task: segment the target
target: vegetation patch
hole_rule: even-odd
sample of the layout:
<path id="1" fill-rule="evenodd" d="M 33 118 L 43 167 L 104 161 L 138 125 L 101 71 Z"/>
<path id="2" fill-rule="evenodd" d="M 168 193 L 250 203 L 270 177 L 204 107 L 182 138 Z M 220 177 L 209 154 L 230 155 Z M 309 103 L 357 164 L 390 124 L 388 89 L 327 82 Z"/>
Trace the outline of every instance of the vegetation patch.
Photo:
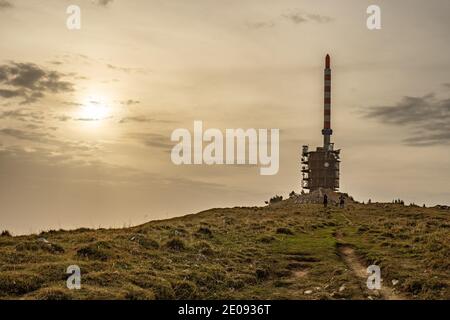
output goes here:
<path id="1" fill-rule="evenodd" d="M 409 299 L 450 299 L 449 253 L 450 247 L 448 210 L 404 206 L 400 204 L 348 204 L 344 210 L 331 205 L 326 211 L 320 204 L 294 203 L 295 197 L 264 207 L 213 209 L 183 217 L 151 222 L 133 228 L 62 231 L 50 231 L 37 235 L 11 237 L 8 233 L 0 235 L 0 299 L 124 299 L 137 300 L 160 299 L 370 299 L 383 299 L 366 289 L 364 281 L 357 277 L 340 252 L 340 246 L 350 247 L 363 268 L 374 263 L 381 267 L 384 285 L 392 287 L 395 292 Z M 79 265 L 82 273 L 82 290 L 66 290 L 67 270 L 69 265 Z"/>
<path id="2" fill-rule="evenodd" d="M 17 251 L 36 251 L 40 250 L 48 252 L 54 254 L 60 254 L 65 252 L 63 248 L 60 245 L 52 243 L 41 241 L 43 240 L 37 240 L 35 241 L 28 241 L 22 242 L 16 245 L 15 247 Z"/>
<path id="3" fill-rule="evenodd" d="M 0 273 L 0 295 L 3 296 L 13 295 L 14 296 L 19 295 L 23 295 L 36 290 L 40 288 L 44 280 L 39 276 L 35 274 L 26 272 L 17 272 L 13 271 L 11 272 L 4 272 Z"/>
<path id="4" fill-rule="evenodd" d="M 178 238 L 174 238 L 167 241 L 165 245 L 168 249 L 176 251 L 181 251 L 185 250 L 186 246 L 184 241 Z"/>
<path id="5" fill-rule="evenodd" d="M 294 233 L 291 229 L 283 227 L 279 227 L 281 228 L 277 228 L 276 232 L 277 234 L 294 235 Z"/>
<path id="6" fill-rule="evenodd" d="M 112 247 L 107 243 L 103 242 L 97 242 L 81 248 L 77 250 L 77 256 L 81 258 L 85 258 L 88 259 L 105 261 L 109 259 L 111 256 L 109 249 Z"/>

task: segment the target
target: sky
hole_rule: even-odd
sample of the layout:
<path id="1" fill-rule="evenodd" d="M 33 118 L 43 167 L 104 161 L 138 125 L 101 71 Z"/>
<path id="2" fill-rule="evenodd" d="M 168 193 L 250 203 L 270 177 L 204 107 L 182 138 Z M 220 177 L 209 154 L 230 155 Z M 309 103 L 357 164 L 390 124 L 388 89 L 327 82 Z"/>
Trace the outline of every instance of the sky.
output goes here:
<path id="1" fill-rule="evenodd" d="M 300 192 L 300 149 L 305 143 L 312 148 L 322 144 L 324 56 L 330 53 L 332 68 L 332 140 L 341 151 L 341 190 L 361 201 L 392 201 L 395 197 L 422 205 L 450 204 L 450 44 L 448 40 L 450 3 L 446 0 L 372 0 L 266 1 L 262 0 L 194 1 L 118 0 L 0 0 L 0 200 L 0 228 L 21 234 L 57 229 L 122 227 L 196 212 L 214 207 L 258 206 L 275 194 L 287 195 L 292 190 Z M 192 131 L 194 120 L 202 120 L 204 128 L 276 128 L 280 130 L 280 168 L 276 175 L 262 176 L 254 165 L 174 165 L 171 160 L 171 133 L 180 127 Z M 381 7 L 381 30 L 368 30 L 366 9 L 371 3 Z M 77 4 L 81 10 L 81 30 L 68 30 L 66 8 Z"/>

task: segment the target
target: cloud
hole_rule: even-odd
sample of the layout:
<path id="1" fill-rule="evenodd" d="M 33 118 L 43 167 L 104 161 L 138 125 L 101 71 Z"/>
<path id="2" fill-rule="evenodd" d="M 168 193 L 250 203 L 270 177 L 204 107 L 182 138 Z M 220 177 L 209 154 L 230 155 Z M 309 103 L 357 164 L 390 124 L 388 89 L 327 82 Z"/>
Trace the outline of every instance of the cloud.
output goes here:
<path id="1" fill-rule="evenodd" d="M 333 17 L 332 19 L 331 17 L 317 14 L 307 14 L 307 19 L 308 17 L 309 21 L 312 21 L 320 23 L 327 23 L 333 21 Z"/>
<path id="2" fill-rule="evenodd" d="M 171 150 L 173 147 L 173 142 L 171 142 L 169 137 L 167 136 L 162 135 L 158 134 L 146 134 L 146 139 L 142 141 L 144 141 L 145 145 L 152 147 L 159 148 L 163 149 L 167 151 Z"/>
<path id="3" fill-rule="evenodd" d="M 290 13 L 288 14 L 283 14 L 282 17 L 286 19 L 287 19 L 295 24 L 298 24 L 307 22 L 308 20 L 303 14 L 295 13 Z"/>
<path id="4" fill-rule="evenodd" d="M 273 21 L 260 21 L 258 22 L 248 22 L 246 23 L 247 27 L 251 28 L 252 29 L 271 28 L 275 27 L 276 23 Z"/>
<path id="5" fill-rule="evenodd" d="M 375 119 L 391 125 L 404 126 L 412 129 L 411 136 L 404 140 L 407 145 L 418 146 L 424 146 L 444 144 L 450 143 L 450 99 L 438 99 L 433 94 L 429 94 L 422 97 L 414 97 L 404 96 L 397 104 L 390 106 L 380 106 L 372 107 L 365 113 L 365 117 Z"/>
<path id="6" fill-rule="evenodd" d="M 0 136 L 4 142 L 4 137 L 10 137 L 25 142 L 25 145 L 34 149 L 38 148 L 51 150 L 52 153 L 59 154 L 63 154 L 69 158 L 78 159 L 84 158 L 85 159 L 91 159 L 103 149 L 101 144 L 97 142 L 89 142 L 78 140 L 74 140 L 62 139 L 57 135 L 50 133 L 41 131 L 37 131 L 34 129 L 41 129 L 54 132 L 58 128 L 54 127 L 32 126 L 27 125 L 25 130 L 14 128 L 4 128 L 0 129 Z"/>
<path id="7" fill-rule="evenodd" d="M 140 102 L 141 101 L 130 99 L 129 99 L 125 101 L 120 101 L 120 104 L 130 106 L 130 105 L 139 104 Z"/>
<path id="8" fill-rule="evenodd" d="M 63 152 L 59 152 L 49 148 L 42 147 L 24 148 L 17 146 L 10 146 L 0 150 L 0 162 L 2 165 L 0 170 L 4 177 L 11 176 L 18 178 L 23 174 L 27 180 L 35 178 L 41 183 L 45 180 L 50 181 L 54 181 L 57 179 L 66 179 L 76 183 L 86 183 L 99 181 L 99 175 L 104 183 L 113 182 L 119 183 L 125 182 L 136 174 L 132 169 L 111 165 L 103 161 L 91 158 L 81 160 L 72 155 Z M 26 182 L 22 181 L 20 185 L 25 186 Z"/>
<path id="9" fill-rule="evenodd" d="M 316 14 L 305 13 L 300 11 L 295 11 L 297 12 L 293 12 L 287 13 L 282 15 L 282 17 L 295 24 L 307 23 L 308 22 L 327 23 L 332 21 L 332 18 L 327 16 Z"/>
<path id="10" fill-rule="evenodd" d="M 8 64 L 0 65 L 0 92 L 0 96 L 6 99 L 17 98 L 22 99 L 21 103 L 26 104 L 34 102 L 44 97 L 48 93 L 68 92 L 73 91 L 73 83 L 61 80 L 65 75 L 56 71 L 43 69 L 35 64 L 31 63 L 23 63 L 11 62 Z"/>
<path id="11" fill-rule="evenodd" d="M 40 123 L 44 120 L 44 116 L 42 112 L 38 111 L 22 108 L 20 109 L 8 110 L 1 113 L 0 114 L 0 119 L 11 119 L 26 122 L 36 122 Z"/>
<path id="12" fill-rule="evenodd" d="M 70 101 L 64 101 L 63 104 L 68 106 L 75 107 L 79 107 L 83 105 L 82 103 Z"/>
<path id="13" fill-rule="evenodd" d="M 14 5 L 10 2 L 6 0 L 0 0 L 0 10 L 12 8 L 13 6 Z"/>
<path id="14" fill-rule="evenodd" d="M 52 142 L 51 137 L 50 135 L 31 131 L 24 131 L 19 129 L 9 128 L 2 128 L 4 129 L 0 129 L 0 135 L 4 135 L 12 137 L 21 140 L 25 140 L 34 142 L 45 143 L 50 143 Z"/>
<path id="15" fill-rule="evenodd" d="M 51 61 L 48 63 L 55 65 L 62 65 L 63 63 L 63 62 L 55 60 Z"/>
<path id="16" fill-rule="evenodd" d="M 23 95 L 23 90 L 14 90 L 4 89 L 0 89 L 0 96 L 4 98 L 10 98 L 19 97 Z"/>
<path id="17" fill-rule="evenodd" d="M 174 144 L 170 139 L 170 135 L 165 135 L 153 133 L 130 133 L 132 134 L 128 134 L 128 138 L 135 139 L 147 146 L 162 149 L 166 151 L 169 151 L 173 148 Z"/>
<path id="18" fill-rule="evenodd" d="M 146 73 L 146 71 L 145 70 L 141 68 L 137 68 L 125 67 L 117 66 L 110 64 L 106 64 L 106 66 L 110 69 L 120 71 L 127 73 L 135 72 L 136 73 Z"/>
<path id="19" fill-rule="evenodd" d="M 72 117 L 65 115 L 61 115 L 57 116 L 54 118 L 62 122 L 65 122 L 72 119 Z"/>
<path id="20" fill-rule="evenodd" d="M 248 22 L 246 23 L 247 27 L 254 29 L 271 28 L 275 27 L 280 22 L 286 21 L 297 25 L 310 22 L 321 23 L 328 23 L 334 20 L 333 18 L 323 15 L 313 13 L 309 13 L 298 10 L 294 11 L 282 14 L 276 18 L 270 20 L 264 21 Z"/>
<path id="21" fill-rule="evenodd" d="M 120 123 L 138 122 L 143 123 L 147 123 L 151 122 L 158 123 L 172 123 L 175 121 L 158 119 L 151 117 L 142 115 L 138 115 L 136 116 L 131 116 L 122 118 L 119 122 Z"/>
<path id="22" fill-rule="evenodd" d="M 71 183 L 95 186 L 116 185 L 120 184 L 129 186 L 136 185 L 146 186 L 153 185 L 158 191 L 163 186 L 168 186 L 178 187 L 182 190 L 196 188 L 204 188 L 209 191 L 212 189 L 224 190 L 225 185 L 181 177 L 170 177 L 157 173 L 153 173 L 126 166 L 122 166 L 111 164 L 99 159 L 88 159 L 81 161 L 69 155 L 46 148 L 24 148 L 16 146 L 9 146 L 11 147 L 0 148 L 0 175 L 5 181 L 9 178 L 10 183 L 19 184 L 21 188 L 30 186 L 30 181 L 34 179 L 35 183 L 41 183 L 63 181 Z M 50 185 L 44 184 L 43 190 L 47 190 Z M 9 184 L 3 183 L 0 187 L 6 188 Z M 77 190 L 77 196 L 80 190 Z"/>
<path id="23" fill-rule="evenodd" d="M 93 3 L 97 5 L 106 7 L 107 6 L 115 0 L 94 0 Z"/>

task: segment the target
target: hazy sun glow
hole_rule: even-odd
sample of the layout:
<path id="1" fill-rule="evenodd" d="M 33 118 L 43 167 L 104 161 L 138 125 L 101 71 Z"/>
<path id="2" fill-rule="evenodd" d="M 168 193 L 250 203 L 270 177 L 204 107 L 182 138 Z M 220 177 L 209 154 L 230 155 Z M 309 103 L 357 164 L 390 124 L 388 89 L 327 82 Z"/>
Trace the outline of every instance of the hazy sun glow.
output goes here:
<path id="1" fill-rule="evenodd" d="M 79 116 L 80 120 L 91 121 L 97 121 L 106 119 L 111 116 L 111 108 L 105 100 L 95 97 L 93 98 L 91 97 L 85 101 L 82 105 L 79 111 Z"/>

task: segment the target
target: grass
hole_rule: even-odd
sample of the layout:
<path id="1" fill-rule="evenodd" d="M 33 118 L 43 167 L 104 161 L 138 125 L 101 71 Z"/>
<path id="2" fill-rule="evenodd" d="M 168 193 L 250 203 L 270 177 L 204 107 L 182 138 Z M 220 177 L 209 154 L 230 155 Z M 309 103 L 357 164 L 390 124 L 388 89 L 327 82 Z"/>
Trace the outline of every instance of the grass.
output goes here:
<path id="1" fill-rule="evenodd" d="M 365 299 L 373 295 L 355 275 L 339 254 L 338 247 L 344 245 L 351 246 L 366 265 L 377 263 L 381 268 L 384 283 L 396 282 L 395 289 L 409 299 L 449 299 L 449 212 L 441 209 L 410 207 L 395 204 L 354 204 L 344 209 L 332 208 L 324 209 L 319 205 L 310 204 L 298 205 L 287 200 L 272 206 L 262 207 L 212 209 L 196 214 L 123 229 L 99 230 L 50 231 L 36 235 L 13 237 L 8 233 L 0 236 L 0 299 L 128 299 L 132 300 L 151 299 Z M 81 269 L 81 290 L 68 290 L 66 268 L 71 265 L 78 265 Z"/>

